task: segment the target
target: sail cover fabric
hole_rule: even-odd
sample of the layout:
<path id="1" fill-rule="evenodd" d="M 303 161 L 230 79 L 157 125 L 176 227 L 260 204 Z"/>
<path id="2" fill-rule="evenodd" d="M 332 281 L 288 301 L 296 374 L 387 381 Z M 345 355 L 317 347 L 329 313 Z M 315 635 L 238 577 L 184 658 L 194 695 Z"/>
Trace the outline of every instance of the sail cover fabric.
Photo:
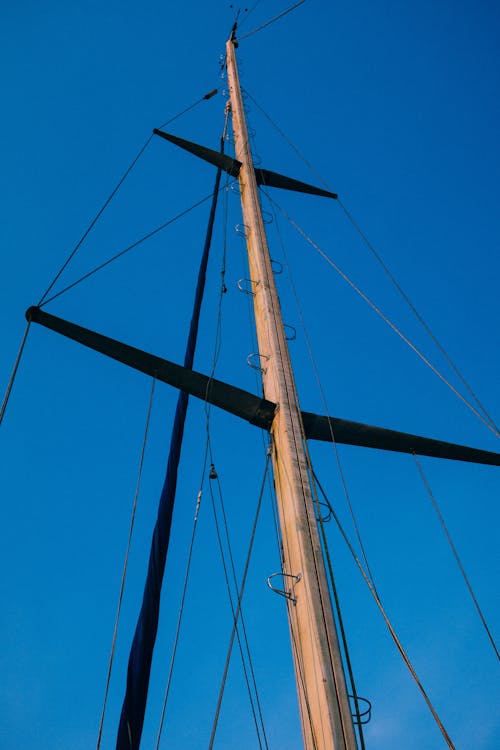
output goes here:
<path id="1" fill-rule="evenodd" d="M 151 545 L 147 576 L 143 596 L 143 600 L 129 656 L 126 691 L 122 707 L 116 745 L 117 750 L 138 750 L 142 733 L 148 690 L 153 651 L 155 643 L 159 617 L 161 589 L 167 556 L 182 441 L 189 395 L 181 390 L 179 394 L 175 415 L 165 479 L 159 503 L 158 514 Z M 221 175 L 220 167 L 217 172 L 207 232 L 198 277 L 193 311 L 183 366 L 192 369 L 202 300 L 205 284 L 207 265 Z"/>

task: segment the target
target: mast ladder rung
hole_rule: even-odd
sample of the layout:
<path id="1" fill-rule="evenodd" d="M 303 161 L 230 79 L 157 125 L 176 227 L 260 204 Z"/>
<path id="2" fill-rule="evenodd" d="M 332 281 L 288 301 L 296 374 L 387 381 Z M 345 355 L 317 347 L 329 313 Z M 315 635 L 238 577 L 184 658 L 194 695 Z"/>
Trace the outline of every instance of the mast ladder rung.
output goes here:
<path id="1" fill-rule="evenodd" d="M 273 269 L 274 273 L 274 275 L 278 275 L 282 274 L 283 270 L 283 264 L 280 262 L 274 259 L 270 259 L 271 265 Z"/>
<path id="2" fill-rule="evenodd" d="M 270 575 L 267 579 L 267 584 L 270 589 L 275 593 L 291 601 L 295 605 L 296 603 L 296 599 L 294 595 L 294 590 L 295 584 L 299 582 L 302 578 L 302 573 L 298 573 L 297 575 L 289 574 L 280 571 Z M 283 579 L 288 578 L 293 579 L 294 583 L 290 592 L 285 589 L 280 589 L 276 588 L 271 584 L 271 579 L 280 575 Z"/>
<path id="3" fill-rule="evenodd" d="M 243 223 L 239 223 L 235 225 L 235 230 L 238 235 L 246 239 L 248 236 L 249 231 L 249 227 Z"/>
<path id="4" fill-rule="evenodd" d="M 253 291 L 253 286 L 257 287 L 261 281 L 257 280 L 254 280 L 247 278 L 242 278 L 238 280 L 237 285 L 238 289 L 242 292 L 250 295 L 255 296 L 255 291 Z M 245 288 L 246 283 L 250 286 Z"/>
<path id="5" fill-rule="evenodd" d="M 358 713 L 352 713 L 353 723 L 356 725 L 364 725 L 368 723 L 371 719 L 372 704 L 369 700 L 360 696 L 357 696 L 358 703 L 361 702 L 367 705 L 367 707 L 365 710 Z M 354 696 L 349 693 L 349 699 L 354 701 Z"/>
<path id="6" fill-rule="evenodd" d="M 317 508 L 318 513 L 316 515 L 316 519 L 318 523 L 327 523 L 331 520 L 332 516 L 332 511 L 330 507 L 327 503 L 317 500 L 315 504 Z M 321 515 L 321 508 L 326 508 L 328 512 L 324 515 Z"/>
<path id="7" fill-rule="evenodd" d="M 258 353 L 252 353 L 247 356 L 246 361 L 248 366 L 262 373 L 266 373 L 267 369 L 253 363 L 253 359 L 258 357 L 259 361 L 263 359 L 267 361 L 270 359 L 270 356 L 262 354 Z"/>

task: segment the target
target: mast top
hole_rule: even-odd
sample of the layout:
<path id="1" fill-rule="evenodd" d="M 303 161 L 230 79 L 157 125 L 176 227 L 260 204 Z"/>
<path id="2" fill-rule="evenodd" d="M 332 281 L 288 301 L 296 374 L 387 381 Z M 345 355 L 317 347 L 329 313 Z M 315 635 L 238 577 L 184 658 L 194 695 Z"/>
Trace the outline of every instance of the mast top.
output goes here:
<path id="1" fill-rule="evenodd" d="M 231 34 L 229 40 L 236 48 L 238 47 L 238 43 L 236 37 L 237 24 L 237 20 L 235 20 L 231 30 Z"/>

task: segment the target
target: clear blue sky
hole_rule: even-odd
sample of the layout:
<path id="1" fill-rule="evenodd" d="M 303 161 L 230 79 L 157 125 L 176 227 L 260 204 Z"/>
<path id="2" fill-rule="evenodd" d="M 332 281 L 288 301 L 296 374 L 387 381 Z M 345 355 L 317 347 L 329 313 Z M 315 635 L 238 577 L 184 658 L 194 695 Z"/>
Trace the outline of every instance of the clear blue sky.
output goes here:
<path id="1" fill-rule="evenodd" d="M 500 17 L 495 2 L 342 3 L 308 0 L 300 9 L 240 44 L 242 84 L 340 196 L 498 423 L 500 362 L 498 342 L 500 131 Z M 86 749 L 95 746 L 120 579 L 150 388 L 149 380 L 34 325 L 0 434 L 2 490 L 0 556 L 0 744 L 3 750 Z M 6 387 L 24 328 L 24 309 L 35 303 L 150 132 L 216 86 L 221 93 L 170 126 L 175 133 L 216 149 L 223 122 L 225 80 L 219 78 L 219 60 L 235 14 L 228 3 L 61 2 L 5 4 L 0 33 L 2 246 L 0 384 Z M 498 748 L 498 665 L 451 556 L 411 458 L 345 447 L 339 454 L 380 595 L 457 748 L 491 750 Z M 279 223 L 330 410 L 339 416 L 496 450 L 499 442 L 368 308 L 282 218 Z M 47 306 L 48 311 L 176 361 L 181 361 L 208 210 L 205 205 L 108 269 Z M 373 719 L 365 731 L 369 750 L 418 750 L 445 746 L 337 532 L 330 524 L 328 533 L 360 694 L 373 701 Z M 206 748 L 231 622 L 206 485 L 192 577 L 162 748 Z M 156 139 L 64 276 L 68 282 L 211 192 L 214 169 Z M 267 498 L 244 605 L 271 750 L 301 748 L 283 601 L 268 591 L 264 579 L 280 567 Z M 489 622 L 498 638 L 498 470 L 427 460 L 422 463 Z M 157 385 L 102 747 L 113 748 L 123 692 L 128 652 L 140 600 L 176 394 Z M 274 192 L 273 196 L 454 383 L 460 385 L 380 270 L 336 204 Z M 143 747 L 154 746 L 205 443 L 203 407 L 191 403 Z M 262 442 L 255 430 L 213 411 L 211 429 L 215 460 L 223 491 L 240 575 L 263 468 Z M 228 195 L 227 270 L 219 377 L 251 390 L 257 387 L 244 358 L 253 350 L 245 297 L 235 285 L 246 274 L 243 242 L 232 229 L 239 220 L 237 194 Z M 236 653 L 222 710 L 216 748 L 257 747 Z M 248 99 L 256 149 L 266 167 L 310 181 L 317 180 Z M 299 329 L 292 349 L 302 407 L 324 411 L 285 273 L 278 279 L 285 320 Z M 212 363 L 224 229 L 223 212 L 217 222 L 196 368 L 207 373 Z M 315 446 L 311 458 L 351 536 L 352 531 L 331 447 Z M 260 0 L 242 29 L 248 32 L 287 7 L 288 3 Z M 269 231 L 273 257 L 285 262 L 273 222 Z"/>

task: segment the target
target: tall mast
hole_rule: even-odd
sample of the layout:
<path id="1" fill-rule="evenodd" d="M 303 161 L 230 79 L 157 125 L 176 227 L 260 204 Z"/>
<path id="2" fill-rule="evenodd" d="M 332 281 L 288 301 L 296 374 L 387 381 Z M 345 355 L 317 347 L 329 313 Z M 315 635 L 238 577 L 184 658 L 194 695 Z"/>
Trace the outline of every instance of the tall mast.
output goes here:
<path id="1" fill-rule="evenodd" d="M 264 226 L 245 118 L 235 54 L 234 31 L 226 46 L 227 65 L 236 159 L 241 162 L 239 181 L 253 295 L 255 319 L 265 398 L 279 405 L 271 429 L 273 451 L 272 456 L 282 540 L 282 562 L 285 586 L 290 592 L 287 607 L 305 750 L 355 750 L 356 742 L 351 713 L 313 504 L 299 404 L 281 314 Z"/>

